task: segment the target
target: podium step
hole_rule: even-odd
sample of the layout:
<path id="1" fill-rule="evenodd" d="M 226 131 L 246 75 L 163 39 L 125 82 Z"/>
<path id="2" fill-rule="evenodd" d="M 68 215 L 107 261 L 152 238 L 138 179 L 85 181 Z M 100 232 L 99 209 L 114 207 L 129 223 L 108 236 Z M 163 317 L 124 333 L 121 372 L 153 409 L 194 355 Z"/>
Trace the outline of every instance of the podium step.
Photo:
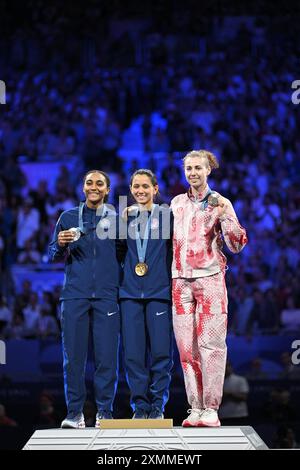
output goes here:
<path id="1" fill-rule="evenodd" d="M 167 429 L 157 428 L 140 428 L 97 429 L 93 428 L 77 429 L 59 429 L 37 430 L 25 445 L 24 450 L 136 450 L 227 450 L 264 450 L 268 448 L 252 427 L 243 426 L 241 427 L 199 428 L 188 428 L 176 427 Z"/>
<path id="2" fill-rule="evenodd" d="M 173 419 L 135 419 L 137 420 L 129 419 L 113 419 L 111 420 L 100 420 L 100 429 L 168 429 L 173 428 Z"/>

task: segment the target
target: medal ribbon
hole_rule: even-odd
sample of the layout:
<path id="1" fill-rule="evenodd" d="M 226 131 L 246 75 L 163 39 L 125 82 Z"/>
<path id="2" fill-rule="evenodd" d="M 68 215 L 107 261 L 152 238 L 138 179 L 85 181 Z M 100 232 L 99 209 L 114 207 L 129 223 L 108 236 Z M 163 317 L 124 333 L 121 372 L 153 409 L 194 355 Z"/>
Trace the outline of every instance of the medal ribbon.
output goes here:
<path id="1" fill-rule="evenodd" d="M 86 234 L 88 229 L 84 228 L 83 217 L 83 213 L 85 202 L 80 202 L 79 209 L 78 222 L 78 226 L 82 234 Z M 104 203 L 103 206 L 103 210 L 99 220 L 101 220 L 107 216 L 108 212 L 107 208 Z M 96 216 L 97 214 L 97 209 L 96 211 Z M 96 228 L 95 226 L 94 229 Z"/>
<path id="2" fill-rule="evenodd" d="M 135 232 L 136 236 L 136 244 L 139 262 L 140 263 L 144 263 L 145 261 L 146 253 L 148 242 L 150 232 L 151 222 L 155 208 L 158 204 L 153 204 L 152 210 L 147 222 L 143 240 L 142 240 L 140 236 L 140 232 L 138 230 L 138 224 L 136 224 Z"/>
<path id="3" fill-rule="evenodd" d="M 207 208 L 208 204 L 208 199 L 210 195 L 214 195 L 215 193 L 215 191 L 212 191 L 210 187 L 208 185 L 208 190 L 203 199 L 199 200 L 198 201 L 195 197 L 195 202 L 200 203 L 201 203 L 201 210 L 205 210 Z"/>

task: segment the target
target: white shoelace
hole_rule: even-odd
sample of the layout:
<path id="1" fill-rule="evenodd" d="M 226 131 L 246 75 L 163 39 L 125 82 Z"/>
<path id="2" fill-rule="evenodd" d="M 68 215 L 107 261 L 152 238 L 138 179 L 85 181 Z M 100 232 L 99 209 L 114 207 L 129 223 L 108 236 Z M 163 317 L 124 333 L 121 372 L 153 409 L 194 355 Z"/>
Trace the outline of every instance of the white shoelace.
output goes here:
<path id="1" fill-rule="evenodd" d="M 195 408 L 193 409 L 188 409 L 187 413 L 189 414 L 194 413 L 194 412 L 199 414 L 200 415 L 203 411 L 203 410 Z"/>

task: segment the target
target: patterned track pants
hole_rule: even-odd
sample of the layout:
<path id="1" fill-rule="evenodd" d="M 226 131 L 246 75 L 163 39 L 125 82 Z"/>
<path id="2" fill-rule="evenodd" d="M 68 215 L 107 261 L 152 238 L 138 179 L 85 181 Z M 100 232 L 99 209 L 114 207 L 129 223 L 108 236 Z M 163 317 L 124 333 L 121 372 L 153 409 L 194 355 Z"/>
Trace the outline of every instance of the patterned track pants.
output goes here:
<path id="1" fill-rule="evenodd" d="M 192 408 L 209 408 L 218 409 L 222 398 L 227 350 L 225 341 L 227 329 L 227 293 L 224 274 L 221 272 L 215 275 L 193 279 L 173 278 L 173 319 L 174 331 L 183 371 L 188 402 Z"/>

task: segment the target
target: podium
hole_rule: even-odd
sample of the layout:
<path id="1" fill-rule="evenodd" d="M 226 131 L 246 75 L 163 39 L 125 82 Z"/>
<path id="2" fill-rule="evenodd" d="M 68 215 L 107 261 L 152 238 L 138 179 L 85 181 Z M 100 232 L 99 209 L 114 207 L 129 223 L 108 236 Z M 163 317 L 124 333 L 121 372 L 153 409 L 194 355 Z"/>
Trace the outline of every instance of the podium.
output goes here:
<path id="1" fill-rule="evenodd" d="M 252 427 L 247 426 L 235 427 L 227 426 L 216 428 L 194 428 L 173 427 L 173 422 L 169 419 L 162 420 L 102 420 L 100 429 L 93 428 L 77 429 L 48 429 L 35 431 L 23 449 L 28 450 L 104 450 L 108 451 L 143 450 L 180 450 L 184 451 L 195 450 L 267 450 L 266 445 Z"/>

